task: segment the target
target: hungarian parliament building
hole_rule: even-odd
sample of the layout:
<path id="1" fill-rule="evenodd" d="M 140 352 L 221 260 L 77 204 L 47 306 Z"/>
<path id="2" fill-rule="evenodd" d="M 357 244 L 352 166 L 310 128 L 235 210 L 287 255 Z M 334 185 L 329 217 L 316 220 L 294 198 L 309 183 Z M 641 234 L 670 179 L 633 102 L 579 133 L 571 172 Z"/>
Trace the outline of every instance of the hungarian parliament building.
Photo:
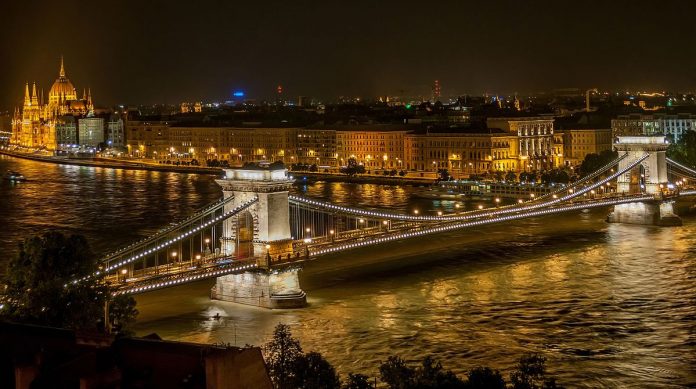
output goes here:
<path id="1" fill-rule="evenodd" d="M 25 87 L 24 103 L 22 109 L 16 108 L 12 120 L 12 130 L 11 143 L 24 147 L 36 149 L 43 149 L 51 151 L 58 150 L 59 146 L 77 143 L 76 120 L 93 115 L 94 108 L 90 90 L 83 90 L 82 98 L 78 98 L 76 89 L 66 75 L 62 57 L 61 57 L 59 75 L 51 87 L 46 100 L 42 92 L 38 94 L 36 82 L 30 87 L 28 82 Z"/>

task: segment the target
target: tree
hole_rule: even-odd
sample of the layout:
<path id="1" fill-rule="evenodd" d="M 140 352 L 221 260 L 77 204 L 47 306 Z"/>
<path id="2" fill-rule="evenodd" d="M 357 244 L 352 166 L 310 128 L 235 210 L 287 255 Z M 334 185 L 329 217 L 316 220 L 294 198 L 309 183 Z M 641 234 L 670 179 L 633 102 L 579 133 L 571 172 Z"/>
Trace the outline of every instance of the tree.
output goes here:
<path id="1" fill-rule="evenodd" d="M 505 389 L 506 385 L 505 381 L 499 371 L 486 367 L 477 367 L 467 372 L 468 380 L 465 387 L 468 389 Z"/>
<path id="2" fill-rule="evenodd" d="M 129 327 L 132 323 L 134 323 L 139 312 L 136 308 L 136 302 L 134 298 L 121 294 L 112 298 L 109 304 L 109 317 L 112 327 L 112 331 L 122 334 L 130 334 Z"/>
<path id="3" fill-rule="evenodd" d="M 381 381 L 387 384 L 390 389 L 407 389 L 413 387 L 415 375 L 415 370 L 407 366 L 404 360 L 403 360 L 397 356 L 390 356 L 385 363 L 382 364 L 379 368 Z"/>
<path id="4" fill-rule="evenodd" d="M 447 169 L 438 169 L 437 174 L 438 172 L 438 180 L 443 181 L 448 181 L 452 178 L 451 177 Z"/>
<path id="5" fill-rule="evenodd" d="M 426 356 L 423 360 L 420 367 L 416 370 L 415 379 L 415 387 L 418 388 L 447 389 L 464 388 L 465 383 L 452 372 L 443 370 L 441 363 L 430 356 Z"/>
<path id="6" fill-rule="evenodd" d="M 407 172 L 403 170 L 399 171 L 398 175 L 402 177 L 406 176 Z"/>
<path id="7" fill-rule="evenodd" d="M 336 389 L 340 388 L 340 379 L 334 368 L 320 353 L 314 352 L 310 352 L 298 358 L 297 359 L 294 368 L 294 382 L 293 387 L 307 389 Z"/>
<path id="8" fill-rule="evenodd" d="M 505 180 L 506 182 L 515 183 L 517 180 L 517 176 L 515 172 L 511 170 L 512 171 L 508 171 L 505 176 Z"/>
<path id="9" fill-rule="evenodd" d="M 349 373 L 347 381 L 344 385 L 342 389 L 374 389 L 375 386 L 366 375 Z"/>
<path id="10" fill-rule="evenodd" d="M 312 172 L 317 172 L 318 170 L 318 166 L 316 164 L 312 164 L 309 168 L 309 171 Z"/>
<path id="11" fill-rule="evenodd" d="M 667 150 L 667 156 L 672 159 L 685 165 L 692 168 L 696 168 L 696 131 L 686 131 L 677 142 L 670 144 Z"/>
<path id="12" fill-rule="evenodd" d="M 539 354 L 529 354 L 521 357 L 516 370 L 510 375 L 510 379 L 513 389 L 552 389 L 563 388 L 556 383 L 555 378 L 546 377 L 546 370 L 545 366 L 546 358 Z"/>
<path id="13" fill-rule="evenodd" d="M 495 181 L 500 182 L 505 178 L 505 173 L 502 171 L 498 170 L 494 172 L 494 177 Z"/>
<path id="14" fill-rule="evenodd" d="M 77 235 L 66 236 L 58 232 L 48 232 L 41 235 L 25 239 L 20 245 L 18 255 L 10 261 L 4 282 L 7 286 L 5 291 L 6 307 L 1 314 L 12 321 L 57 327 L 76 329 L 96 329 L 98 320 L 103 318 L 103 308 L 108 296 L 106 285 L 98 278 L 92 277 L 98 269 L 98 260 L 89 247 L 85 238 Z M 73 282 L 84 277 L 89 277 L 83 281 Z"/>
<path id="15" fill-rule="evenodd" d="M 278 324 L 275 328 L 272 340 L 264 346 L 264 354 L 270 377 L 276 388 L 283 389 L 288 389 L 292 388 L 296 378 L 295 371 L 298 364 L 298 360 L 303 357 L 302 349 L 298 340 L 293 338 L 289 326 L 284 324 Z"/>
<path id="16" fill-rule="evenodd" d="M 364 174 L 366 170 L 364 166 L 359 164 L 355 158 L 349 158 L 345 167 L 341 167 L 340 172 L 346 174 L 350 176 L 353 176 L 357 174 Z"/>

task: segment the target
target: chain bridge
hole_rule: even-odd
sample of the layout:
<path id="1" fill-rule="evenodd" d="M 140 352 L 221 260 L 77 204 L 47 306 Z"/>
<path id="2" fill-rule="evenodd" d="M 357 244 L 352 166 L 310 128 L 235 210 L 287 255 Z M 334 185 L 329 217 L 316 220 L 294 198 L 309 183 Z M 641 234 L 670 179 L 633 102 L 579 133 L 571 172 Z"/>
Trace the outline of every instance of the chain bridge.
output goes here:
<path id="1" fill-rule="evenodd" d="M 437 215 L 411 214 L 341 205 L 288 194 L 293 182 L 285 168 L 260 167 L 225 170 L 225 176 L 215 181 L 222 187 L 223 198 L 176 224 L 163 229 L 151 236 L 104 256 L 101 260 L 101 270 L 91 276 L 103 276 L 117 294 L 136 294 L 207 279 L 217 279 L 211 293 L 212 298 L 269 308 L 287 308 L 303 306 L 307 301 L 299 283 L 298 272 L 304 261 L 316 260 L 349 250 L 445 232 L 471 229 L 522 219 L 603 207 L 612 209 L 607 218 L 608 222 L 670 226 L 681 225 L 681 219 L 672 211 L 675 198 L 696 195 L 696 171 L 666 158 L 667 143 L 663 137 L 619 137 L 615 147 L 619 153 L 618 158 L 589 175 L 541 197 L 520 200 L 517 204 Z"/>

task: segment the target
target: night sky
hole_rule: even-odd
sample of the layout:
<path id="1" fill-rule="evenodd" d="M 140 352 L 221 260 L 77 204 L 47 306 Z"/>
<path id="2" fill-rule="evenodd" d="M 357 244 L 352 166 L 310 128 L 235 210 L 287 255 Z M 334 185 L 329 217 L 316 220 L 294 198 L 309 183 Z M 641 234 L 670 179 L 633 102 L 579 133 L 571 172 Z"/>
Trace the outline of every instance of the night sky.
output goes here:
<path id="1" fill-rule="evenodd" d="M 529 93 L 563 87 L 696 90 L 696 1 L 586 1 L 329 1 L 72 1 L 7 1 L 0 8 L 0 61 L 0 108 L 9 109 L 22 102 L 23 82 L 36 80 L 47 91 L 57 75 L 60 55 L 64 54 L 67 74 L 81 95 L 82 87 L 91 87 L 96 105 L 225 100 L 236 89 L 244 89 L 250 98 L 270 98 L 280 83 L 290 99 L 300 95 L 331 99 L 341 95 L 370 97 L 384 94 L 428 95 L 434 78 L 440 80 L 444 95 L 470 93 Z"/>

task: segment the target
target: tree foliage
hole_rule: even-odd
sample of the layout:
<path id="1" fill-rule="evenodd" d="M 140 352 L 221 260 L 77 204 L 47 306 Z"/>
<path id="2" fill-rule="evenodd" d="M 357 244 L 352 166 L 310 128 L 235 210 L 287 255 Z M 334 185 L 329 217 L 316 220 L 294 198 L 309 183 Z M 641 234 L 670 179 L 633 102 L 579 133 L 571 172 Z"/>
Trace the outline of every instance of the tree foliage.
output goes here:
<path id="1" fill-rule="evenodd" d="M 8 304 L 2 313 L 9 318 L 19 322 L 75 329 L 95 329 L 98 319 L 103 317 L 103 308 L 107 298 L 107 287 L 94 277 L 78 283 L 72 282 L 86 276 L 90 276 L 98 270 L 97 258 L 90 249 L 85 238 L 77 235 L 66 236 L 57 232 L 48 232 L 41 235 L 25 239 L 20 245 L 18 255 L 10 261 L 4 282 L 7 286 L 5 294 Z"/>
<path id="2" fill-rule="evenodd" d="M 670 145 L 667 151 L 667 156 L 672 159 L 685 165 L 692 168 L 696 168 L 696 131 L 686 131 L 681 137 L 678 142 L 670 144 Z"/>
<path id="3" fill-rule="evenodd" d="M 111 295 L 102 278 L 94 275 L 99 269 L 98 258 L 91 250 L 84 236 L 74 235 L 66 236 L 59 232 L 48 232 L 41 235 L 25 239 L 19 246 L 19 253 L 10 262 L 3 281 L 7 285 L 4 296 L 6 304 L 0 313 L 4 318 L 17 322 L 72 329 L 93 330 L 97 329 L 100 322 L 103 328 L 104 308 Z M 118 322 L 119 329 L 123 331 L 134 321 L 137 314 L 135 307 L 135 300 L 130 297 L 119 297 L 115 308 L 110 315 L 111 321 Z"/>
<path id="4" fill-rule="evenodd" d="M 342 389 L 374 389 L 375 385 L 371 382 L 369 377 L 365 375 L 357 373 L 349 373 L 347 380 Z"/>
<path id="5" fill-rule="evenodd" d="M 591 153 L 586 155 L 580 167 L 580 172 L 582 176 L 585 176 L 600 169 L 602 167 L 606 165 L 618 157 L 618 152 L 611 150 L 604 150 L 599 154 Z"/>
<path id="6" fill-rule="evenodd" d="M 288 389 L 292 388 L 296 378 L 295 369 L 299 360 L 303 355 L 302 349 L 298 340 L 292 337 L 291 331 L 289 326 L 284 324 L 278 324 L 275 328 L 272 340 L 264 346 L 264 350 L 265 358 L 271 379 L 275 387 L 281 389 Z"/>
<path id="7" fill-rule="evenodd" d="M 296 360 L 294 368 L 294 382 L 293 387 L 307 389 L 337 389 L 341 386 L 339 377 L 334 368 L 320 353 L 314 352 L 310 352 L 301 356 Z"/>
<path id="8" fill-rule="evenodd" d="M 357 162 L 356 158 L 349 158 L 345 167 L 340 167 L 340 172 L 349 176 L 354 176 L 358 174 L 364 174 L 366 171 L 365 167 Z"/>

